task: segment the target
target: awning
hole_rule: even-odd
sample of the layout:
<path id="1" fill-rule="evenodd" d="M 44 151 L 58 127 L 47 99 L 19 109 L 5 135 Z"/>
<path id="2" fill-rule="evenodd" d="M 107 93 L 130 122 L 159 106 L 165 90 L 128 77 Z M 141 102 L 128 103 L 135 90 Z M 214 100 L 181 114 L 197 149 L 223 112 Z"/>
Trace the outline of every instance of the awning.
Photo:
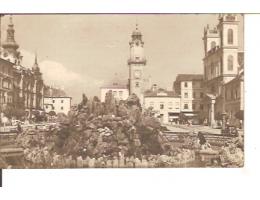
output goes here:
<path id="1" fill-rule="evenodd" d="M 178 116 L 169 116 L 169 119 L 178 119 L 180 117 Z"/>
<path id="2" fill-rule="evenodd" d="M 178 117 L 180 113 L 176 113 L 170 112 L 168 113 L 170 117 L 175 116 L 177 116 Z"/>
<path id="3" fill-rule="evenodd" d="M 185 116 L 197 116 L 197 114 L 193 113 L 184 113 Z"/>

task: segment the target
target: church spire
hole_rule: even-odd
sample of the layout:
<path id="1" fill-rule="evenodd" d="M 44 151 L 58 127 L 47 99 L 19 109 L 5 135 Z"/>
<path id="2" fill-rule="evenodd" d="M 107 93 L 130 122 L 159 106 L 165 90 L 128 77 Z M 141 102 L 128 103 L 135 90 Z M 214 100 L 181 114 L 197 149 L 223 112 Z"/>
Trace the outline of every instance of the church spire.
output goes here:
<path id="1" fill-rule="evenodd" d="M 35 64 L 38 65 L 37 52 L 35 54 Z"/>
<path id="2" fill-rule="evenodd" d="M 41 71 L 40 70 L 38 63 L 38 60 L 37 53 L 35 53 L 35 59 L 34 64 L 32 68 L 33 71 L 37 72 Z"/>
<path id="3" fill-rule="evenodd" d="M 132 34 L 132 40 L 138 40 L 142 41 L 142 34 L 140 30 L 139 29 L 138 24 L 136 21 L 136 25 L 135 29 Z"/>
<path id="4" fill-rule="evenodd" d="M 7 35 L 6 40 L 2 45 L 3 48 L 10 52 L 15 52 L 19 47 L 20 46 L 16 43 L 14 33 L 15 33 L 14 26 L 13 22 L 12 15 L 10 15 L 9 20 L 9 22 L 7 30 Z"/>

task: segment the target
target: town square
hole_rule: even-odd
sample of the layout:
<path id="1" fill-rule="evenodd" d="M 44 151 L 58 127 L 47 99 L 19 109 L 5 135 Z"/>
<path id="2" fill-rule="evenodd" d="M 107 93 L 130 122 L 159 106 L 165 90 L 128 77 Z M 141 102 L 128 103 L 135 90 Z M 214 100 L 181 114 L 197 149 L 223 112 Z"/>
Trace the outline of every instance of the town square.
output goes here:
<path id="1" fill-rule="evenodd" d="M 4 14 L 0 19 L 0 168 L 124 168 L 243 167 L 244 162 L 244 16 L 240 14 L 106 14 L 10 15 Z"/>

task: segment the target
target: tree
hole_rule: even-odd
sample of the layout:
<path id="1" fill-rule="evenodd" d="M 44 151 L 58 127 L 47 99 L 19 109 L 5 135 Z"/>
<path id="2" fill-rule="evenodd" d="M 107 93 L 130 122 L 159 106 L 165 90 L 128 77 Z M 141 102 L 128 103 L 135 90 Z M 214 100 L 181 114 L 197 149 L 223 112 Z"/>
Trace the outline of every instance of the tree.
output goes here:
<path id="1" fill-rule="evenodd" d="M 106 114 L 115 114 L 116 110 L 116 101 L 111 90 L 107 92 L 105 98 L 105 110 Z"/>
<path id="2" fill-rule="evenodd" d="M 40 111 L 36 110 L 37 111 L 33 111 L 32 113 L 34 116 L 35 122 L 40 122 L 45 120 L 45 113 L 44 112 L 40 113 Z"/>
<path id="3" fill-rule="evenodd" d="M 134 105 L 138 106 L 140 109 L 141 107 L 140 101 L 137 95 L 133 93 L 134 94 L 132 94 L 128 97 L 126 101 L 128 106 L 130 106 L 130 107 Z"/>
<path id="4" fill-rule="evenodd" d="M 146 110 L 145 108 L 144 115 L 145 116 L 154 116 L 154 112 L 156 112 L 152 109 L 154 108 L 150 106 L 150 108 L 149 106 Z"/>
<path id="5" fill-rule="evenodd" d="M 87 104 L 88 100 L 87 96 L 83 93 L 82 96 L 82 102 L 81 102 L 83 106 Z"/>
<path id="6" fill-rule="evenodd" d="M 94 96 L 93 99 L 94 102 L 100 102 L 100 99 L 96 96 Z"/>
<path id="7" fill-rule="evenodd" d="M 7 104 L 3 109 L 3 113 L 4 113 L 6 117 L 10 119 L 10 118 L 15 117 L 16 119 L 20 119 L 26 115 L 26 111 L 22 108 L 14 108 L 13 105 L 9 104 Z"/>
<path id="8" fill-rule="evenodd" d="M 54 111 L 50 111 L 48 114 L 51 116 L 56 116 L 56 112 Z"/>

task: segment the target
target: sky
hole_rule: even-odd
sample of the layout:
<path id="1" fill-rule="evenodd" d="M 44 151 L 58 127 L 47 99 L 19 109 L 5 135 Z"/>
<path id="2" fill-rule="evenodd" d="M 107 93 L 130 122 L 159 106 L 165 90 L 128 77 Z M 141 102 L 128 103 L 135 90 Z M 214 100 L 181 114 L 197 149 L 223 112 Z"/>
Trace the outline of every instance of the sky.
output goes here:
<path id="1" fill-rule="evenodd" d="M 56 15 L 13 15 L 13 20 L 15 31 L 15 38 L 20 47 L 23 57 L 23 65 L 26 67 L 33 67 L 35 51 L 37 54 L 40 68 L 43 73 L 44 80 L 47 85 L 54 85 L 65 89 L 66 93 L 73 98 L 74 103 L 80 102 L 83 92 L 88 96 L 100 95 L 100 87 L 114 77 L 116 72 L 123 79 L 127 80 L 128 76 L 127 60 L 129 56 L 129 42 L 136 23 L 137 23 L 143 35 L 144 46 L 147 63 L 145 67 L 145 77 L 151 76 L 152 82 L 157 84 L 161 87 L 171 89 L 176 75 L 182 73 L 203 73 L 203 29 L 208 24 L 212 27 L 218 23 L 218 14 L 88 14 L 84 15 L 76 14 L 58 14 Z M 6 28 L 10 17 L 7 15 L 2 18 L 2 41 L 6 38 Z M 239 16 L 241 22 L 239 29 L 239 43 L 242 50 L 243 47 L 243 18 Z"/>

